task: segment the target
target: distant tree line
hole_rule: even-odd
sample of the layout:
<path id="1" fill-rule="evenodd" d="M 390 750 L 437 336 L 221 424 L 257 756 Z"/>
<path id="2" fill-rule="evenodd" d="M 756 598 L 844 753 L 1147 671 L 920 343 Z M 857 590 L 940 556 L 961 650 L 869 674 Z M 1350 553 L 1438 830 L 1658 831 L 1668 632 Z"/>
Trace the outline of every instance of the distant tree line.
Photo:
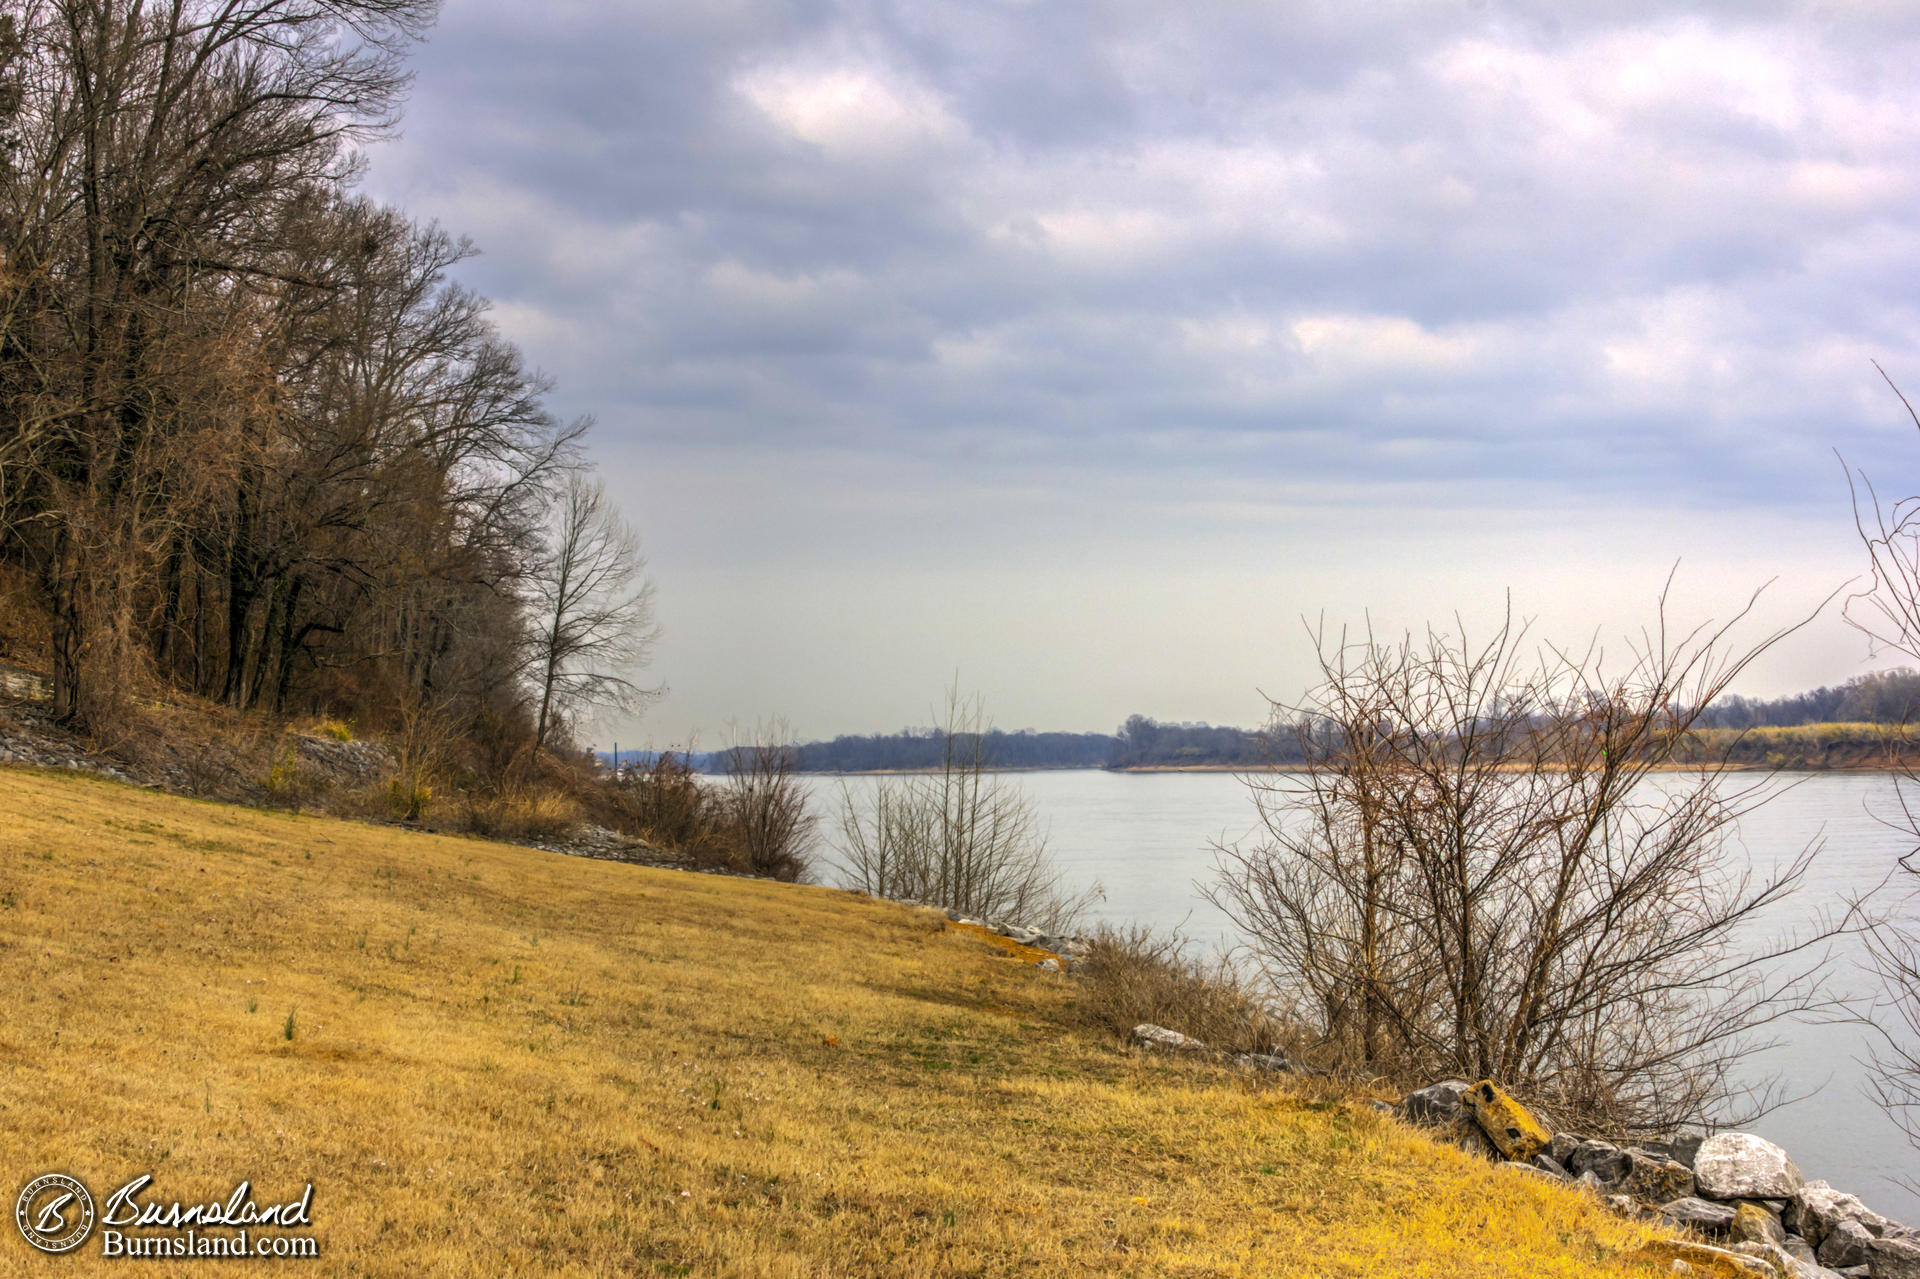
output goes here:
<path id="1" fill-rule="evenodd" d="M 1816 723 L 1857 722 L 1904 724 L 1920 722 L 1920 671 L 1904 668 L 1860 676 L 1840 684 L 1772 700 L 1747 698 L 1736 694 L 1719 698 L 1697 718 L 1697 728 L 1739 729 L 1767 727 L 1792 727 Z"/>
<path id="2" fill-rule="evenodd" d="M 1139 768 L 1291 766 L 1303 763 L 1302 724 L 1283 720 L 1260 730 L 1193 722 L 1165 722 L 1133 714 L 1113 734 L 990 730 L 981 744 L 989 766 L 997 768 Z M 1736 729 L 1796 726 L 1828 722 L 1920 723 L 1920 671 L 1904 668 L 1859 676 L 1844 683 L 1772 700 L 1730 695 L 1718 698 L 1694 720 L 1696 729 Z M 794 747 L 797 772 L 863 772 L 940 769 L 947 747 L 938 729 L 910 727 L 891 734 L 843 735 Z M 719 757 L 695 756 L 695 767 L 723 772 Z M 628 752 L 628 761 L 651 760 L 651 755 Z"/>
<path id="3" fill-rule="evenodd" d="M 1297 735 L 1290 726 L 1277 732 L 1188 723 L 1165 723 L 1134 714 L 1113 734 L 990 730 L 980 735 L 979 750 L 988 767 L 1012 769 L 1034 768 L 1251 767 L 1300 759 Z M 795 747 L 798 772 L 862 772 L 932 770 L 942 768 L 950 747 L 941 729 L 909 728 L 892 734 L 844 735 Z"/>
<path id="4" fill-rule="evenodd" d="M 1297 735 L 1291 726 L 1277 726 L 1264 730 L 1252 730 L 1192 722 L 1166 723 L 1139 715 L 1130 716 L 1118 732 L 1107 766 L 1117 768 L 1144 767 L 1215 766 L 1256 767 L 1274 763 L 1296 761 L 1300 758 Z"/>
<path id="5" fill-rule="evenodd" d="M 852 772 L 942 769 L 951 750 L 946 734 L 934 728 L 908 728 L 892 734 L 842 735 L 827 741 L 810 742 L 795 748 L 800 772 Z M 1106 768 L 1117 740 L 1112 735 L 1095 733 L 1008 731 L 993 729 L 975 736 L 990 768 Z"/>

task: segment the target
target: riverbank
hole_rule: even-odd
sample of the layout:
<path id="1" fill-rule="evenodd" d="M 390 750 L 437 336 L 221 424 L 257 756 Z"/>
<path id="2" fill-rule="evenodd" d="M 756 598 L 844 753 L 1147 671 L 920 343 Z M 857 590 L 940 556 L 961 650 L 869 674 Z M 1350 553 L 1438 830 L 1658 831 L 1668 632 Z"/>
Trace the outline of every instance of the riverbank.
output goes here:
<path id="1" fill-rule="evenodd" d="M 242 1176 L 264 1197 L 313 1182 L 319 1275 L 370 1272 L 797 1275 L 1250 1273 L 1455 1276 L 1645 1274 L 1620 1259 L 1650 1235 L 1583 1195 L 1479 1164 L 1357 1104 L 1324 1099 L 1205 1062 L 1167 1062 L 1073 1025 L 1071 978 L 1048 975 L 930 913 L 828 890 L 592 861 L 513 846 L 200 802 L 69 773 L 0 766 L 0 942 L 14 967 L 16 997 L 0 1039 L 12 1178 L 64 1169 L 98 1189 L 152 1172 L 158 1198 L 222 1198 Z M 60 1268 L 14 1239 L 7 1256 L 24 1273 Z M 225 1273 L 184 1259 L 177 1274 Z"/>
<path id="2" fill-rule="evenodd" d="M 1859 722 L 1835 722 L 1783 727 L 1693 730 L 1677 749 L 1675 761 L 1661 767 L 1665 771 L 1690 771 L 1717 764 L 1733 771 L 1902 771 L 1920 767 L 1920 734 L 1903 725 Z M 1282 773 L 1299 770 L 1300 762 L 1284 760 L 1272 763 L 1194 761 L 1105 765 L 1099 771 L 1122 773 Z M 916 769 L 833 770 L 805 769 L 797 770 L 813 776 L 873 776 L 926 774 L 940 771 L 933 767 Z M 995 769 L 1002 772 L 1044 772 L 1087 771 L 1091 765 L 1077 764 L 1007 766 Z"/>

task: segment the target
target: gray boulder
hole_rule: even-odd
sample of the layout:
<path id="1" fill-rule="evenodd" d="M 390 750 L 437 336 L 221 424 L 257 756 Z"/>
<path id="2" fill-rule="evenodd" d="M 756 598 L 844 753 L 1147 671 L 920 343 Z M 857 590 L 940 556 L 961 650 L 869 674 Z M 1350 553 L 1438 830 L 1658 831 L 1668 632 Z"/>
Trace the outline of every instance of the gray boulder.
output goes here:
<path id="1" fill-rule="evenodd" d="M 1577 1175 L 1590 1172 L 1603 1183 L 1611 1185 L 1623 1180 L 1631 1170 L 1632 1158 L 1627 1152 L 1607 1142 L 1595 1140 L 1584 1140 L 1571 1148 L 1565 1161 L 1567 1167 Z"/>
<path id="2" fill-rule="evenodd" d="M 1694 1157 L 1703 1140 L 1699 1134 L 1658 1139 L 1643 1139 L 1628 1149 L 1657 1161 L 1668 1160 L 1681 1163 L 1691 1170 Z"/>
<path id="3" fill-rule="evenodd" d="M 1778 1146 L 1750 1133 L 1721 1133 L 1706 1139 L 1696 1154 L 1693 1169 L 1699 1193 L 1705 1197 L 1722 1200 L 1755 1199 L 1792 1199 L 1803 1187 L 1803 1178 L 1788 1154 Z"/>
<path id="4" fill-rule="evenodd" d="M 1243 1068 L 1266 1073 L 1292 1073 L 1294 1069 L 1293 1063 L 1282 1054 L 1242 1053 L 1235 1056 L 1234 1060 L 1237 1065 Z"/>
<path id="5" fill-rule="evenodd" d="M 1553 1135 L 1545 1153 L 1564 1166 L 1569 1163 L 1571 1152 L 1581 1144 L 1582 1139 L 1564 1131 L 1559 1131 Z"/>
<path id="6" fill-rule="evenodd" d="M 1466 1081 L 1445 1080 L 1409 1094 L 1400 1103 L 1400 1114 L 1413 1123 L 1432 1125 L 1450 1123 L 1460 1111 L 1460 1099 L 1470 1086 Z"/>
<path id="7" fill-rule="evenodd" d="M 1695 1177 L 1687 1168 L 1676 1161 L 1650 1158 L 1637 1152 L 1626 1152 L 1629 1156 L 1629 1166 L 1625 1176 L 1614 1183 L 1621 1191 L 1645 1202 L 1661 1203 L 1692 1196 L 1695 1190 Z"/>
<path id="8" fill-rule="evenodd" d="M 1658 1210 L 1661 1216 L 1677 1227 L 1687 1227 L 1713 1237 L 1724 1236 L 1732 1224 L 1735 1214 L 1733 1207 L 1693 1197 L 1685 1197 L 1663 1205 Z"/>
<path id="9" fill-rule="evenodd" d="M 1572 1179 L 1572 1173 L 1548 1154 L 1542 1152 L 1534 1155 L 1531 1161 L 1532 1166 L 1553 1176 L 1558 1180 L 1565 1181 Z"/>
<path id="10" fill-rule="evenodd" d="M 1548 1170 L 1536 1166 L 1530 1163 L 1525 1163 L 1503 1160 L 1497 1166 L 1524 1174 L 1532 1178 L 1554 1184 L 1560 1184 L 1561 1179 Z"/>
<path id="11" fill-rule="evenodd" d="M 1836 1268 L 1868 1264 L 1875 1237 L 1860 1223 L 1850 1220 L 1840 1220 L 1830 1229 L 1818 1245 L 1817 1256 L 1821 1263 Z"/>
<path id="12" fill-rule="evenodd" d="M 1837 1272 L 1821 1266 L 1817 1262 L 1804 1259 L 1785 1246 L 1769 1246 L 1767 1258 L 1775 1267 L 1778 1274 L 1785 1279 L 1841 1279 Z"/>
<path id="13" fill-rule="evenodd" d="M 1855 1196 L 1834 1189 L 1826 1181 L 1813 1181 L 1805 1184 L 1789 1205 L 1786 1216 L 1787 1224 L 1816 1246 L 1842 1221 L 1854 1221 L 1875 1238 L 1899 1231 L 1896 1224 L 1868 1208 Z"/>
<path id="14" fill-rule="evenodd" d="M 1042 971 L 1053 972 L 1061 972 L 1061 962 L 1056 958 L 1050 956 L 1040 962 L 1035 966 Z"/>
<path id="15" fill-rule="evenodd" d="M 1868 1261 L 1870 1279 L 1920 1279 L 1920 1244 L 1906 1239 L 1880 1238 L 1870 1246 Z"/>
<path id="16" fill-rule="evenodd" d="M 1809 1262 L 1795 1257 L 1792 1262 L 1792 1268 L 1787 1273 L 1794 1279 L 1846 1279 L 1840 1272 L 1821 1266 L 1816 1262 Z"/>
<path id="17" fill-rule="evenodd" d="M 1566 1155 L 1565 1166 L 1575 1175 L 1590 1173 L 1611 1189 L 1645 1202 L 1662 1203 L 1693 1195 L 1695 1189 L 1693 1175 L 1683 1166 L 1674 1161 L 1633 1150 L 1624 1150 L 1609 1143 L 1595 1140 L 1577 1140 L 1559 1145 Z"/>
<path id="18" fill-rule="evenodd" d="M 1787 1235 L 1779 1246 L 1796 1260 L 1812 1265 L 1818 1265 L 1818 1260 L 1814 1250 L 1807 1245 L 1805 1240 L 1797 1236 Z"/>

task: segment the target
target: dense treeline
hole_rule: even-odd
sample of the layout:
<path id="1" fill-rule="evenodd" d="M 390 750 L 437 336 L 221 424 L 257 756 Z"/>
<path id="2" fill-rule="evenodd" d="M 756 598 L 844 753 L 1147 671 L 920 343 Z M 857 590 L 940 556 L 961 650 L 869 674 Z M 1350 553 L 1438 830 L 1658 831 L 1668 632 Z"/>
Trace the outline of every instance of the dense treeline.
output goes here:
<path id="1" fill-rule="evenodd" d="M 993 768 L 1123 768 L 1195 766 L 1250 767 L 1300 758 L 1296 735 L 1289 729 L 1276 734 L 1197 723 L 1163 723 L 1135 714 L 1114 734 L 988 730 L 983 736 L 984 759 Z M 923 728 L 889 734 L 847 735 L 794 747 L 797 770 L 809 772 L 923 770 L 941 768 L 947 746 L 939 729 Z"/>
<path id="2" fill-rule="evenodd" d="M 1291 728 L 1257 731 L 1198 723 L 1164 723 L 1139 715 L 1131 716 L 1120 729 L 1109 765 L 1116 768 L 1143 767 L 1218 766 L 1253 767 L 1300 759 L 1297 735 Z"/>
<path id="3" fill-rule="evenodd" d="M 941 768 L 946 755 L 946 741 L 938 729 L 906 729 L 894 734 L 844 735 L 828 741 L 807 743 L 794 748 L 797 769 L 810 772 L 921 770 Z M 1108 734 L 1022 731 L 1008 732 L 992 728 L 984 734 L 984 747 L 989 766 L 1003 768 L 1100 768 L 1108 764 L 1116 739 Z"/>
<path id="4" fill-rule="evenodd" d="M 1733 694 L 1719 699 L 1699 717 L 1698 728 L 1739 729 L 1766 727 L 1792 727 L 1822 723 L 1855 722 L 1883 724 L 1908 724 L 1920 722 L 1920 673 L 1906 667 L 1857 677 L 1835 687 L 1824 687 L 1774 700 L 1757 700 Z"/>
<path id="5" fill-rule="evenodd" d="M 1164 722 L 1134 714 L 1114 734 L 990 730 L 985 741 L 987 760 L 995 768 L 1103 768 L 1254 767 L 1300 764 L 1304 759 L 1299 726 L 1289 724 L 1254 730 L 1190 722 Z M 1842 684 L 1772 700 L 1725 695 L 1697 717 L 1697 729 L 1747 729 L 1845 722 L 1893 725 L 1920 723 L 1920 672 L 1905 668 L 1858 677 Z M 918 770 L 939 768 L 944 745 L 935 729 L 907 729 L 893 734 L 847 735 L 795 747 L 798 772 Z M 698 765 L 718 768 L 701 757 Z"/>
<path id="6" fill-rule="evenodd" d="M 144 685 L 173 686 L 242 710 L 339 712 L 379 727 L 428 711 L 457 731 L 553 740 L 571 708 L 634 693 L 618 669 L 644 655 L 646 600 L 632 537 L 601 497 L 577 448 L 586 422 L 559 422 L 543 403 L 548 386 L 488 321 L 486 304 L 447 275 L 473 249 L 465 240 L 354 195 L 355 143 L 392 125 L 407 81 L 401 58 L 434 17 L 434 0 L 0 0 L 0 559 L 0 570 L 37 611 L 58 719 L 97 730 L 115 722 Z"/>

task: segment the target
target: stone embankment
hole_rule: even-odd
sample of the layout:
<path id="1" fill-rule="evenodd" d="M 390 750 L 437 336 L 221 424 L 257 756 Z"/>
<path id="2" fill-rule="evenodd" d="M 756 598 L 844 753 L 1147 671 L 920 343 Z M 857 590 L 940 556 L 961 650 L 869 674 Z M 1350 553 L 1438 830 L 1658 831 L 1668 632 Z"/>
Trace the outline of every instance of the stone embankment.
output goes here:
<path id="1" fill-rule="evenodd" d="M 1032 963 L 1044 971 L 1063 972 L 1086 956 L 1090 942 L 1083 936 L 1054 936 L 1041 927 L 1003 923 L 969 916 L 949 908 L 946 913 L 950 922 L 957 927 L 975 932 L 998 943 L 1015 956 Z"/>
<path id="2" fill-rule="evenodd" d="M 1466 1150 L 1519 1174 L 1565 1184 L 1593 1194 L 1621 1213 L 1675 1227 L 1689 1237 L 1650 1244 L 1649 1257 L 1676 1274 L 1740 1276 L 1775 1279 L 1920 1279 L 1920 1231 L 1894 1222 L 1823 1181 L 1805 1181 L 1787 1151 L 1757 1136 L 1736 1131 L 1624 1145 L 1566 1132 L 1556 1132 L 1493 1083 L 1448 1080 L 1410 1094 L 1389 1110 Z"/>
<path id="3" fill-rule="evenodd" d="M 1409 1094 L 1396 1105 L 1374 1105 L 1504 1169 L 1591 1193 L 1619 1213 L 1674 1228 L 1681 1236 L 1649 1244 L 1644 1258 L 1673 1274 L 1761 1279 L 1920 1279 L 1920 1231 L 1891 1220 L 1822 1180 L 1806 1181 L 1786 1151 L 1758 1136 L 1737 1131 L 1622 1144 L 1553 1129 L 1493 1082 L 1447 1080 Z M 1149 1050 L 1178 1054 L 1220 1056 L 1198 1041 L 1163 1027 L 1142 1024 L 1133 1030 L 1134 1043 Z M 1232 1059 L 1243 1067 L 1280 1071 L 1302 1070 L 1283 1056 L 1239 1054 Z"/>

